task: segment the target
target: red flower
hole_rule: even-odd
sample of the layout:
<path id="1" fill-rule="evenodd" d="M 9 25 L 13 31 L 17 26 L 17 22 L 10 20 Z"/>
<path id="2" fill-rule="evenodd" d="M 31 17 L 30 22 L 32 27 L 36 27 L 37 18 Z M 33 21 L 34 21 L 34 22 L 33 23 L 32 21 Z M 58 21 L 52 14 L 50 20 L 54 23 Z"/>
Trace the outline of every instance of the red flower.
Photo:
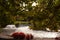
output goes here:
<path id="1" fill-rule="evenodd" d="M 27 35 L 22 32 L 16 32 L 12 34 L 12 38 L 13 37 L 16 39 L 25 39 L 26 38 L 28 40 L 33 39 L 33 35 L 31 34 L 27 34 Z"/>
<path id="2" fill-rule="evenodd" d="M 32 39 L 33 39 L 33 35 L 31 34 L 27 34 L 26 37 L 27 40 Z"/>
<path id="3" fill-rule="evenodd" d="M 25 34 L 22 32 L 16 32 L 12 34 L 12 37 L 17 38 L 24 39 L 25 38 Z"/>
<path id="4" fill-rule="evenodd" d="M 27 40 L 31 39 L 30 38 L 29 34 L 27 34 L 26 37 Z"/>
<path id="5" fill-rule="evenodd" d="M 58 37 L 56 37 L 55 40 L 60 40 L 60 38 Z"/>
<path id="6" fill-rule="evenodd" d="M 30 35 L 30 39 L 33 39 L 33 35 L 31 33 Z"/>
<path id="7" fill-rule="evenodd" d="M 19 32 L 19 35 L 21 39 L 24 39 L 25 38 L 25 34 L 23 32 Z"/>
<path id="8" fill-rule="evenodd" d="M 19 35 L 18 32 L 16 32 L 12 34 L 12 37 L 15 37 Z"/>

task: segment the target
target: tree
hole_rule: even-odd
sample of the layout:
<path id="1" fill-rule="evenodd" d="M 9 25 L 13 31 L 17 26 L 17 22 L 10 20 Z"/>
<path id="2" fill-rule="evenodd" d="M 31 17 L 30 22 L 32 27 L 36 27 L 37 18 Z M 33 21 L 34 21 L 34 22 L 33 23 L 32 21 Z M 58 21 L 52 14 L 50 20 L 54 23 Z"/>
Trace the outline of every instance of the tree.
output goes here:
<path id="1" fill-rule="evenodd" d="M 4 25 L 12 23 L 12 22 L 19 21 L 27 21 L 31 23 L 32 25 L 31 29 L 32 28 L 38 30 L 46 30 L 46 28 L 49 28 L 52 32 L 52 30 L 57 31 L 60 27 L 60 1 L 59 3 L 60 0 L 1 0 L 0 3 L 0 17 L 1 15 L 0 19 L 0 23 L 1 21 L 0 26 L 2 22 Z M 2 19 L 5 18 L 4 20 Z M 6 22 L 6 24 L 4 23 Z M 6 20 L 6 21 L 5 21 L 5 20 Z"/>

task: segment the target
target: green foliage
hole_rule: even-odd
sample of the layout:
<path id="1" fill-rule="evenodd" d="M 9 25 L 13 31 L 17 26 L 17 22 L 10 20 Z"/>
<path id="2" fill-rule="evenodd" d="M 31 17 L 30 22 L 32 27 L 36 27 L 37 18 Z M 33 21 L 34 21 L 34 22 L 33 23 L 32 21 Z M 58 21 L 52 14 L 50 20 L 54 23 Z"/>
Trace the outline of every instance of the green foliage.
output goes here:
<path id="1" fill-rule="evenodd" d="M 31 28 L 39 30 L 46 30 L 46 28 L 52 29 L 50 30 L 53 31 L 51 30 L 57 31 L 60 27 L 60 0 L 1 0 L 0 3 L 0 25 L 4 26 L 2 25 L 12 24 L 13 22 L 13 25 L 15 21 L 26 21 L 30 22 L 32 26 L 31 27 Z M 34 3 L 38 4 L 34 6 L 31 5 Z M 3 21 L 3 19 L 4 19 L 4 20 Z"/>
<path id="2" fill-rule="evenodd" d="M 41 29 L 42 28 L 42 30 L 45 29 L 48 27 L 52 31 L 53 29 L 54 31 L 58 31 L 59 28 L 60 28 L 60 26 L 56 26 L 60 24 L 60 22 L 56 21 L 59 20 L 60 21 L 59 16 L 58 15 L 60 14 L 60 12 L 58 12 L 60 8 L 60 6 L 59 6 L 60 4 L 58 2 L 56 3 L 56 0 L 55 1 L 54 0 L 50 0 L 48 1 L 48 0 L 41 0 L 41 1 L 40 0 L 37 1 L 39 2 L 39 5 L 38 5 L 39 6 L 38 9 L 37 9 L 36 10 L 34 9 L 34 12 L 37 14 L 35 15 L 35 19 L 34 19 L 36 23 L 36 20 L 39 21 L 40 23 L 36 24 L 36 27 L 35 27 L 36 29 Z M 59 7 L 57 8 L 57 7 Z M 37 28 L 37 27 L 39 27 Z M 59 0 L 58 1 L 59 1 Z M 39 1 L 40 1 L 40 2 Z M 56 4 L 55 3 L 56 3 Z M 38 9 L 39 9 L 39 10 Z M 37 12 L 37 13 L 36 13 Z M 36 19 L 36 20 L 35 19 Z M 41 24 L 41 25 L 40 25 Z M 43 24 L 43 25 L 42 24 Z M 40 25 L 40 26 L 39 25 Z M 42 26 L 41 25 L 42 25 Z M 44 27 L 44 28 L 43 28 Z"/>

